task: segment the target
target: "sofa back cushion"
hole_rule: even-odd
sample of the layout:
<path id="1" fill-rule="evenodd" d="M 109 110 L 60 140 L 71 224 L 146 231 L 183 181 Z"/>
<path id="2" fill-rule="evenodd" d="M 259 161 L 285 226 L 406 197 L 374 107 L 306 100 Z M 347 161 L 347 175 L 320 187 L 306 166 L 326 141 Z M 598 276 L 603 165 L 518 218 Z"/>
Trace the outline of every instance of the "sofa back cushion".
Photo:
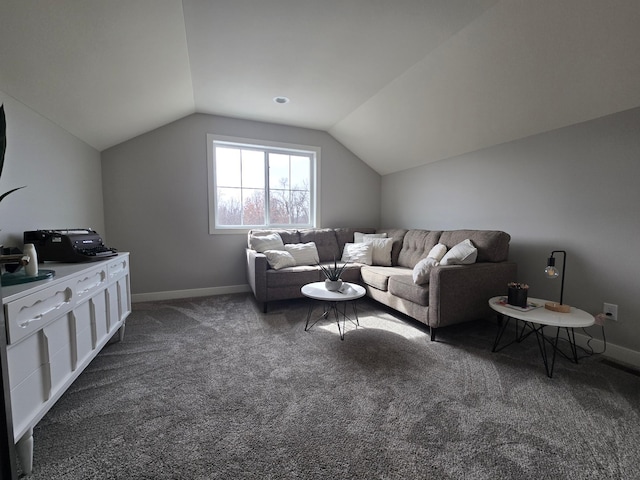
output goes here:
<path id="1" fill-rule="evenodd" d="M 317 249 L 320 262 L 326 262 L 336 260 L 340 260 L 342 256 L 342 250 L 339 248 L 337 238 L 334 229 L 311 229 L 299 230 L 300 240 L 301 243 L 305 243 L 314 242 Z"/>
<path id="2" fill-rule="evenodd" d="M 392 238 L 393 242 L 391 256 L 391 261 L 393 266 L 398 266 L 400 252 L 402 248 L 405 235 L 406 235 L 407 231 L 406 229 L 376 229 L 374 233 L 386 233 L 388 238 Z"/>
<path id="3" fill-rule="evenodd" d="M 284 244 L 281 237 L 278 233 L 268 233 L 264 233 L 251 235 L 249 237 L 249 248 L 261 253 L 270 250 L 284 250 Z"/>
<path id="4" fill-rule="evenodd" d="M 455 230 L 453 231 L 446 231 L 442 232 L 439 242 L 447 246 L 448 249 L 469 238 L 478 251 L 476 262 L 499 262 L 506 261 L 508 258 L 510 235 L 502 231 L 478 230 Z"/>
<path id="5" fill-rule="evenodd" d="M 252 237 L 257 236 L 262 236 L 269 235 L 275 233 L 279 234 L 284 244 L 291 243 L 300 243 L 300 238 L 299 234 L 297 230 L 279 229 L 267 229 L 263 230 L 255 229 L 248 232 L 248 247 L 253 249 L 252 242 Z"/>
<path id="6" fill-rule="evenodd" d="M 398 259 L 398 265 L 403 267 L 412 268 L 422 259 L 426 257 L 433 247 L 439 243 L 439 239 L 441 235 L 441 231 L 415 230 L 408 230 L 404 236 L 404 241 Z"/>
<path id="7" fill-rule="evenodd" d="M 368 234 L 374 233 L 376 229 L 370 228 L 334 228 L 335 233 L 338 243 L 338 247 L 341 253 L 343 251 L 346 243 L 354 243 L 354 233 L 357 232 Z"/>

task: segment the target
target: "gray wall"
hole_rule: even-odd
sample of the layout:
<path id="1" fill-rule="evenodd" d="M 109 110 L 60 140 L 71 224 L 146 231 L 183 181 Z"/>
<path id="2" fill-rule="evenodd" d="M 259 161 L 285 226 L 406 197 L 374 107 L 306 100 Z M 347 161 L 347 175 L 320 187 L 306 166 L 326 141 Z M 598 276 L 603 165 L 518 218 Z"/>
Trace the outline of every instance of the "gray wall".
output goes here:
<path id="1" fill-rule="evenodd" d="M 442 229 L 475 228 L 504 230 L 512 235 L 510 257 L 519 264 L 519 280 L 530 284 L 530 296 L 558 300 L 560 287 L 559 282 L 545 279 L 542 275 L 550 250 L 561 249 L 568 251 L 564 301 L 594 314 L 601 312 L 603 302 L 619 304 L 619 323 L 609 323 L 606 328 L 607 340 L 620 347 L 640 352 L 640 256 L 635 252 L 640 236 L 640 190 L 637 185 L 640 174 L 640 108 L 621 113 L 467 154 L 418 168 L 382 177 L 381 224 L 391 227 Z"/>
<path id="2" fill-rule="evenodd" d="M 4 103 L 7 120 L 7 148 L 4 168 L 0 182 L 0 194 L 26 184 L 26 188 L 13 193 L 0 202 L 0 244 L 22 248 L 24 230 L 47 228 L 93 228 L 104 234 L 104 224 L 100 153 L 94 149 L 0 90 L 0 103 Z"/>
<path id="3" fill-rule="evenodd" d="M 275 141 L 321 147 L 321 206 L 320 225 L 324 227 L 357 226 L 378 226 L 380 211 L 380 176 L 325 132 L 202 114 L 194 114 L 102 152 L 102 165 L 106 229 L 110 243 L 118 249 L 131 252 L 131 285 L 133 295 L 150 293 L 243 286 L 247 284 L 244 263 L 246 235 L 222 234 L 210 235 L 208 229 L 207 166 L 206 134 L 215 134 Z"/>

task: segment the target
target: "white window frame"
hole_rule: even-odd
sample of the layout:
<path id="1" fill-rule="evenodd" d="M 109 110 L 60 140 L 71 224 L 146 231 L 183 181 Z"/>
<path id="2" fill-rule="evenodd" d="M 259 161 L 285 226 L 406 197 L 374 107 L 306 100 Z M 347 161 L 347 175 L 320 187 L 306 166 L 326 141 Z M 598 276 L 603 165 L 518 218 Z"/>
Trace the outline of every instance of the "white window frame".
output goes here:
<path id="1" fill-rule="evenodd" d="M 227 145 L 237 147 L 244 147 L 270 150 L 274 149 L 281 150 L 285 153 L 300 153 L 311 156 L 312 164 L 310 175 L 310 223 L 307 227 L 319 227 L 320 205 L 317 194 L 320 190 L 320 163 L 321 151 L 320 147 L 287 143 L 211 134 L 207 134 L 208 184 L 209 234 L 243 234 L 252 229 L 287 228 L 303 228 L 307 226 L 291 225 L 281 225 L 235 226 L 216 226 L 217 197 L 216 193 L 217 189 L 215 161 L 215 145 Z"/>

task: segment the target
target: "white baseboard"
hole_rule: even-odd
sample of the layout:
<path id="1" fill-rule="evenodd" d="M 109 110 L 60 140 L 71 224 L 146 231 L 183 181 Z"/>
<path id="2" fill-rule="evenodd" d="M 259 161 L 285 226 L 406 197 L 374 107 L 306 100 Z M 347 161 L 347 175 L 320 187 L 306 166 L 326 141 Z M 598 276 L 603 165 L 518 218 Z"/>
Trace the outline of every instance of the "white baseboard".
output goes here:
<path id="1" fill-rule="evenodd" d="M 577 345 L 587 349 L 591 348 L 595 352 L 603 352 L 602 356 L 612 360 L 619 364 L 640 370 L 640 352 L 616 345 L 608 341 L 606 343 L 606 351 L 604 342 L 600 339 L 594 337 L 599 334 L 597 327 L 593 327 L 593 332 L 588 332 L 594 335 L 588 346 L 589 337 L 583 333 L 578 333 L 578 329 L 576 329 L 575 336 Z M 515 323 L 510 323 L 507 330 L 515 331 Z M 555 335 L 555 331 L 549 328 L 549 335 Z M 561 338 L 566 339 L 566 334 L 561 333 Z M 605 335 L 606 333 L 606 325 L 605 327 Z"/>
<path id="2" fill-rule="evenodd" d="M 602 355 L 624 365 L 635 367 L 636 369 L 640 369 L 640 352 L 639 352 L 607 342 L 606 345 L 606 349 Z M 597 352 L 602 352 L 605 347 L 604 343 L 602 340 L 594 338 L 590 343 L 590 347 Z M 587 348 L 587 342 L 590 338 L 585 335 L 576 333 L 576 343 L 581 346 Z"/>
<path id="3" fill-rule="evenodd" d="M 250 288 L 248 284 L 244 285 L 236 285 L 220 287 L 215 287 L 172 291 L 156 292 L 137 294 L 132 294 L 131 299 L 133 303 L 152 301 L 170 300 L 177 299 L 218 295 L 251 292 Z"/>

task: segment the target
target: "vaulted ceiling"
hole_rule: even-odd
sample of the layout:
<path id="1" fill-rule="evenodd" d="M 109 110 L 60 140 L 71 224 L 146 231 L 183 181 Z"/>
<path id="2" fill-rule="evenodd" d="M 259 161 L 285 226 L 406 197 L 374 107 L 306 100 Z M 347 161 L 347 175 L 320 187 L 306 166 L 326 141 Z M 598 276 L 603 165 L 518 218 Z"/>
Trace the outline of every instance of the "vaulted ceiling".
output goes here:
<path id="1" fill-rule="evenodd" d="M 634 0 L 74 0 L 0 0 L 0 89 L 100 151 L 194 112 L 200 112 L 326 130 L 382 175 L 640 106 L 640 1 Z M 288 96 L 290 103 L 274 103 L 275 96 Z"/>

